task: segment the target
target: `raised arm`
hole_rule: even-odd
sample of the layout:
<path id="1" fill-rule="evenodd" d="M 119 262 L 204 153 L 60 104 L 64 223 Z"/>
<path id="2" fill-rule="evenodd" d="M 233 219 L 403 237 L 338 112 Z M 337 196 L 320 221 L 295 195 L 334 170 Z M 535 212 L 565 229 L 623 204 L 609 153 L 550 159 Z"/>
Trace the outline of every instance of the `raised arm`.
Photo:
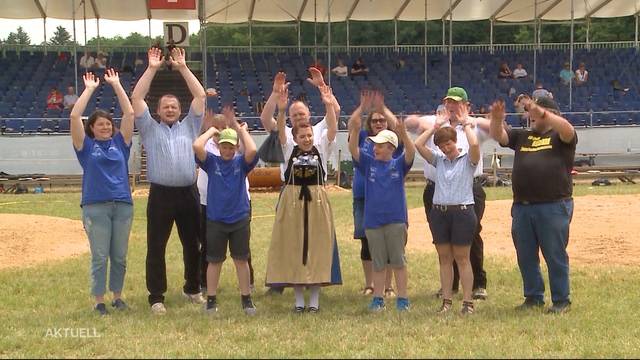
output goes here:
<path id="1" fill-rule="evenodd" d="M 219 132 L 215 127 L 211 127 L 197 138 L 193 143 L 193 148 L 195 155 L 199 161 L 204 162 L 207 157 L 207 151 L 205 150 L 205 146 L 208 140 L 214 136 L 218 136 Z"/>
<path id="2" fill-rule="evenodd" d="M 172 67 L 178 70 L 184 79 L 193 97 L 191 104 L 193 111 L 196 116 L 201 116 L 204 112 L 206 97 L 206 93 L 204 88 L 198 79 L 188 67 L 186 63 L 185 52 L 184 48 L 176 48 L 171 49 L 171 63 Z"/>
<path id="3" fill-rule="evenodd" d="M 432 163 L 434 157 L 432 151 L 426 145 L 428 140 L 435 132 L 438 129 L 443 125 L 448 122 L 449 115 L 448 111 L 444 110 L 436 113 L 435 123 L 432 125 L 419 127 L 424 131 L 415 139 L 415 145 L 416 149 L 422 157 L 430 163 Z"/>
<path id="4" fill-rule="evenodd" d="M 104 77 L 106 82 L 111 86 L 112 86 L 116 94 L 120 106 L 122 110 L 122 120 L 120 126 L 120 131 L 126 144 L 129 145 L 133 136 L 134 122 L 134 111 L 130 101 L 119 79 L 119 74 L 112 68 L 107 70 Z"/>
<path id="5" fill-rule="evenodd" d="M 373 94 L 373 107 L 377 113 L 382 114 L 387 121 L 387 126 L 389 130 L 395 130 L 398 120 L 397 118 L 386 105 L 384 102 L 384 94 L 378 91 Z"/>
<path id="6" fill-rule="evenodd" d="M 316 67 L 311 67 L 307 70 L 309 70 L 311 77 L 309 81 L 318 88 L 321 92 L 322 97 L 322 93 L 321 86 L 325 85 L 324 79 L 322 74 Z M 339 118 L 341 110 L 341 108 L 338 102 L 336 97 L 332 94 L 332 103 L 333 109 L 336 114 L 336 118 Z"/>
<path id="7" fill-rule="evenodd" d="M 348 123 L 349 137 L 349 149 L 352 156 L 355 161 L 359 161 L 360 152 L 359 149 L 359 141 L 360 131 L 362 127 L 362 114 L 365 110 L 369 110 L 372 104 L 372 99 L 373 95 L 371 91 L 365 90 L 361 92 L 361 98 L 360 105 L 355 109 L 350 118 Z"/>
<path id="8" fill-rule="evenodd" d="M 529 113 L 531 117 L 535 117 L 536 120 L 541 122 L 544 125 L 548 125 L 552 127 L 552 129 L 558 133 L 561 140 L 565 143 L 570 143 L 574 140 L 575 134 L 575 130 L 571 123 L 563 117 L 555 114 L 538 105 L 530 98 L 526 98 L 522 100 L 524 107 Z"/>
<path id="9" fill-rule="evenodd" d="M 233 108 L 230 106 L 225 106 L 223 110 L 223 114 L 225 118 L 226 123 L 229 128 L 234 129 L 237 133 L 242 144 L 244 148 L 244 158 L 246 163 L 249 164 L 253 162 L 256 156 L 257 152 L 257 148 L 255 143 L 248 131 L 248 127 L 246 123 L 239 124 L 235 116 Z"/>
<path id="10" fill-rule="evenodd" d="M 327 137 L 328 141 L 331 142 L 335 141 L 336 136 L 337 132 L 337 118 L 336 113 L 334 109 L 334 104 L 332 91 L 330 87 L 326 85 L 319 87 L 321 98 L 325 106 L 326 111 Z"/>
<path id="11" fill-rule="evenodd" d="M 508 134 L 504 128 L 503 123 L 505 119 L 505 106 L 504 101 L 498 100 L 493 103 L 491 108 L 491 112 L 489 116 L 490 120 L 490 136 L 497 142 L 502 146 L 506 146 L 509 142 Z"/>
<path id="12" fill-rule="evenodd" d="M 410 166 L 413 162 L 415 157 L 415 153 L 416 149 L 413 142 L 409 136 L 402 121 L 398 121 L 396 127 L 395 131 L 399 138 L 403 143 L 405 147 L 405 163 Z"/>
<path id="13" fill-rule="evenodd" d="M 476 165 L 479 163 L 481 154 L 480 151 L 480 147 L 478 139 L 475 132 L 473 128 L 474 126 L 473 122 L 471 122 L 468 116 L 461 119 L 463 129 L 468 142 L 469 148 L 469 155 L 471 163 Z"/>
<path id="14" fill-rule="evenodd" d="M 276 99 L 277 103 L 278 113 L 277 118 L 276 129 L 278 132 L 278 138 L 281 145 L 285 145 L 287 143 L 286 126 L 286 108 L 288 104 L 288 87 L 285 86 L 278 91 Z"/>
<path id="15" fill-rule="evenodd" d="M 85 88 L 73 108 L 70 114 L 70 131 L 74 148 L 79 151 L 83 146 L 85 136 L 84 125 L 81 118 L 93 93 L 99 85 L 99 80 L 95 77 L 93 73 L 86 73 L 83 77 Z"/>
<path id="16" fill-rule="evenodd" d="M 272 117 L 276 109 L 280 95 L 286 90 L 288 89 L 288 83 L 285 83 L 286 79 L 286 74 L 283 72 L 278 72 L 274 78 L 273 86 L 271 94 L 267 100 L 264 106 L 260 117 L 263 127 L 267 132 L 271 132 L 272 130 L 277 129 L 277 120 Z"/>
<path id="17" fill-rule="evenodd" d="M 134 111 L 134 116 L 139 117 L 144 113 L 147 108 L 145 98 L 149 91 L 150 85 L 157 71 L 160 67 L 162 63 L 162 50 L 156 47 L 149 49 L 148 54 L 149 65 L 138 81 L 132 93 L 131 101 Z"/>

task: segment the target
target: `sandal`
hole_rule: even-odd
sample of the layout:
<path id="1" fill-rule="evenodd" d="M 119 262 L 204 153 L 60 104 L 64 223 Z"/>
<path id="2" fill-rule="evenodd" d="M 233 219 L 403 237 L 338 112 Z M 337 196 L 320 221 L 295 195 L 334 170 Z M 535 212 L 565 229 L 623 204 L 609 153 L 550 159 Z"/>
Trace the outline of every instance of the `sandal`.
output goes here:
<path id="1" fill-rule="evenodd" d="M 364 295 L 372 295 L 374 291 L 373 287 L 366 286 L 361 292 Z"/>
<path id="2" fill-rule="evenodd" d="M 384 292 L 384 297 L 391 298 L 395 298 L 397 295 L 394 289 L 392 288 L 386 288 Z"/>
<path id="3" fill-rule="evenodd" d="M 471 301 L 463 301 L 463 304 L 461 310 L 461 314 L 464 315 L 472 315 L 474 312 L 474 303 Z"/>
<path id="4" fill-rule="evenodd" d="M 440 308 L 437 312 L 437 313 L 442 314 L 444 314 L 450 311 L 452 306 L 452 300 L 450 299 L 443 299 L 442 304 Z"/>

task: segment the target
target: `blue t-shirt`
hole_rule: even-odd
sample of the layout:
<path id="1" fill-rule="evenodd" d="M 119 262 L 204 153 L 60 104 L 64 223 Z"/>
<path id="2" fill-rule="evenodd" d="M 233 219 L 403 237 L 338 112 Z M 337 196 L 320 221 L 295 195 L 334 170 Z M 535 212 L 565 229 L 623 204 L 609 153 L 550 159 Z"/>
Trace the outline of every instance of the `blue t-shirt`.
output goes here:
<path id="1" fill-rule="evenodd" d="M 364 176 L 360 169 L 359 169 L 354 166 L 353 180 L 352 186 L 353 198 L 360 199 L 365 198 L 365 187 Z M 369 133 L 365 130 L 361 130 L 359 137 L 359 144 L 360 154 L 365 153 L 374 156 L 374 143 L 368 139 Z M 404 149 L 403 145 L 399 144 L 398 149 L 397 147 L 392 156 L 393 158 L 397 158 L 403 153 Z"/>
<path id="2" fill-rule="evenodd" d="M 258 161 L 257 155 L 249 165 L 246 162 L 243 154 L 236 154 L 233 159 L 226 161 L 219 157 L 207 151 L 207 157 L 205 161 L 201 163 L 196 157 L 196 160 L 200 166 L 208 174 L 207 197 L 207 220 L 216 221 L 231 224 L 249 217 L 249 200 L 246 187 L 246 178 L 248 173 L 254 168 Z"/>
<path id="3" fill-rule="evenodd" d="M 81 206 L 91 204 L 109 201 L 118 201 L 132 203 L 132 199 L 128 179 L 128 161 L 130 153 L 131 144 L 127 145 L 121 133 L 117 132 L 111 140 L 97 140 L 85 135 L 81 151 L 75 151 L 83 171 L 82 194 Z"/>
<path id="4" fill-rule="evenodd" d="M 373 156 L 365 153 L 360 153 L 359 161 L 354 161 L 355 166 L 364 174 L 365 182 L 365 202 L 364 223 L 365 229 L 378 228 L 385 225 L 395 223 L 408 223 L 404 179 L 413 164 L 406 164 L 404 152 L 400 156 L 389 161 L 383 161 L 375 160 Z"/>

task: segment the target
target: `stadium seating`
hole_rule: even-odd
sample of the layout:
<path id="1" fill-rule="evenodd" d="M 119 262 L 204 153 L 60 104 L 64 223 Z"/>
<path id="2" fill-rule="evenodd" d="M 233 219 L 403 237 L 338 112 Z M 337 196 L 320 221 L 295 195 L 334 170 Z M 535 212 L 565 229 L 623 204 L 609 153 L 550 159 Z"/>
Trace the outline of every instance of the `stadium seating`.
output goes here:
<path id="1" fill-rule="evenodd" d="M 546 50 L 536 53 L 536 78 L 553 94 L 563 112 L 570 112 L 567 117 L 575 126 L 620 125 L 640 124 L 640 86 L 636 76 L 640 71 L 640 60 L 634 48 L 605 48 L 601 49 L 578 49 L 574 51 L 574 63 L 586 62 L 590 78 L 586 86 L 574 87 L 570 99 L 568 87 L 560 84 L 558 74 L 563 65 L 569 58 L 569 50 Z M 334 63 L 339 58 L 349 65 L 358 57 L 362 57 L 370 70 L 367 77 L 343 78 L 332 77 L 332 88 L 341 105 L 344 118 L 358 106 L 360 90 L 364 88 L 378 89 L 385 93 L 385 100 L 390 109 L 399 114 L 434 112 L 449 84 L 447 53 L 430 52 L 427 58 L 428 84 L 424 83 L 424 55 L 418 52 L 393 52 L 376 50 L 359 53 L 334 53 L 331 58 Z M 312 53 L 282 52 L 270 53 L 218 52 L 207 54 L 208 63 L 206 75 L 208 86 L 216 88 L 220 95 L 213 103 L 216 111 L 220 111 L 223 105 L 233 104 L 237 113 L 247 119 L 250 129 L 260 129 L 259 112 L 260 106 L 270 95 L 273 75 L 278 71 L 284 71 L 290 84 L 290 95 L 294 98 L 302 98 L 308 103 L 313 116 L 324 115 L 324 107 L 317 90 L 307 80 L 307 66 L 313 62 Z M 0 117 L 5 119 L 0 125 L 4 133 L 69 131 L 69 111 L 47 110 L 45 105 L 47 95 L 52 86 L 64 92 L 67 86 L 75 84 L 76 80 L 72 60 L 60 62 L 55 53 L 6 51 L 0 58 Z M 505 99 L 508 113 L 515 113 L 513 101 L 518 94 L 533 91 L 534 55 L 531 50 L 507 50 L 494 52 L 470 50 L 453 52 L 452 85 L 466 87 L 475 111 L 497 99 Z M 143 58 L 140 54 L 116 52 L 109 55 L 109 65 L 121 69 L 127 64 L 134 71 L 121 73 L 120 78 L 126 91 L 130 93 L 146 65 L 132 66 L 136 56 Z M 98 108 L 111 112 L 116 119 L 123 115 L 112 88 L 102 81 L 83 115 L 88 115 Z M 513 69 L 517 63 L 522 63 L 530 76 L 524 79 L 498 79 L 497 74 L 501 62 L 507 62 Z M 614 91 L 611 82 L 616 79 L 632 89 L 626 93 Z M 506 119 L 511 126 L 522 126 L 518 115 L 511 115 Z M 191 61 L 202 60 L 202 53 L 191 53 Z M 395 65 L 401 56 L 406 65 L 398 70 Z M 80 71 L 78 77 L 78 92 L 84 90 Z M 323 59 L 327 54 L 317 54 Z"/>

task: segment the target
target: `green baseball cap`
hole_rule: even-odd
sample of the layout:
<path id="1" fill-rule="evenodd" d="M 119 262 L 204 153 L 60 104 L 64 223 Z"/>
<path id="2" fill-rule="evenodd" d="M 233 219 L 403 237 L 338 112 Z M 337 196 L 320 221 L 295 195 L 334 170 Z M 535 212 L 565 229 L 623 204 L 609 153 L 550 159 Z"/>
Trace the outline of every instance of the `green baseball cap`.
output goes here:
<path id="1" fill-rule="evenodd" d="M 458 87 L 452 87 L 450 88 L 449 88 L 446 95 L 443 99 L 450 99 L 456 101 L 463 101 L 467 102 L 468 101 L 468 97 L 467 93 L 464 88 Z"/>
<path id="2" fill-rule="evenodd" d="M 234 129 L 228 128 L 226 128 L 219 132 L 219 138 L 218 143 L 225 143 L 223 142 L 229 143 L 233 145 L 237 145 L 238 143 L 238 137 L 237 133 Z"/>

